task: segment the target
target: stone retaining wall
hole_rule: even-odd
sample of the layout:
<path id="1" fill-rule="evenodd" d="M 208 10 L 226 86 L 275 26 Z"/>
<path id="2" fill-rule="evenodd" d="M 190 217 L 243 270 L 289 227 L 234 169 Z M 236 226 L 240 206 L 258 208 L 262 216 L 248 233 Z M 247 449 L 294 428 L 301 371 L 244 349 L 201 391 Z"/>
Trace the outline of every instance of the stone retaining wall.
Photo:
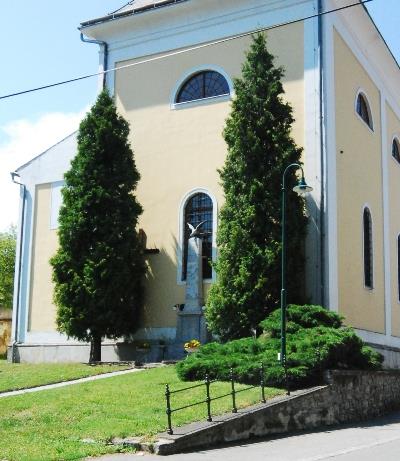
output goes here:
<path id="1" fill-rule="evenodd" d="M 326 374 L 326 385 L 303 391 L 298 391 L 289 396 L 276 398 L 266 403 L 262 404 L 239 411 L 236 415 L 226 415 L 210 423 L 198 423 L 175 429 L 175 435 L 160 434 L 159 441 L 154 448 L 158 454 L 164 455 L 222 443 L 296 431 L 305 430 L 363 420 L 379 416 L 400 408 L 400 372 L 392 371 L 369 372 L 357 371 L 331 371 Z"/>

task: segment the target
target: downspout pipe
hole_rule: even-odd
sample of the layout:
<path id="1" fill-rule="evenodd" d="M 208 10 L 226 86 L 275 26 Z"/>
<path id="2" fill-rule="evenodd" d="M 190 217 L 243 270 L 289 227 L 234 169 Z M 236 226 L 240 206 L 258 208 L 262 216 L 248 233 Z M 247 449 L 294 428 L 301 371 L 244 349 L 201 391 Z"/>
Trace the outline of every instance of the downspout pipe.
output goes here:
<path id="1" fill-rule="evenodd" d="M 325 172 L 325 161 L 326 157 L 325 146 L 325 118 L 324 95 L 325 91 L 324 80 L 324 61 L 323 38 L 323 0 L 318 0 L 318 38 L 319 60 L 319 107 L 320 151 L 320 166 L 321 170 L 320 174 L 321 178 L 320 199 L 320 290 L 321 305 L 325 306 L 326 302 L 325 283 L 326 276 L 325 257 Z"/>
<path id="2" fill-rule="evenodd" d="M 14 338 L 12 345 L 11 359 L 12 363 L 16 363 L 16 344 L 18 343 L 19 335 L 19 324 L 20 302 L 21 281 L 22 275 L 22 267 L 23 245 L 24 234 L 25 214 L 26 192 L 26 185 L 16 180 L 15 178 L 20 176 L 17 172 L 12 172 L 11 174 L 12 182 L 19 185 L 22 189 L 22 205 L 20 225 L 19 236 L 19 254 L 18 267 L 17 284 L 16 297 L 15 308 L 16 310 L 15 315 Z"/>
<path id="3" fill-rule="evenodd" d="M 103 48 L 103 75 L 102 88 L 105 89 L 106 87 L 106 73 L 108 69 L 108 44 L 104 41 L 89 39 L 85 38 L 82 32 L 80 32 L 80 38 L 82 42 L 87 43 L 97 44 Z"/>

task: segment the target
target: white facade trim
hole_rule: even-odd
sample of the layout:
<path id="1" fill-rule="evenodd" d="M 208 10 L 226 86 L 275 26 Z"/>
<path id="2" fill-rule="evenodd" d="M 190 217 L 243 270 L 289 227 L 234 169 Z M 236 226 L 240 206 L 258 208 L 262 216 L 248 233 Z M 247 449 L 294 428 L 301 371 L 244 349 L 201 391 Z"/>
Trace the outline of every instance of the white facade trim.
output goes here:
<path id="1" fill-rule="evenodd" d="M 26 220 L 22 229 L 22 222 L 26 219 L 27 211 L 26 203 L 27 201 L 27 192 L 24 186 L 19 186 L 20 188 L 19 214 L 18 223 L 18 231 L 16 245 L 15 268 L 14 276 L 13 297 L 12 325 L 11 340 L 13 342 L 18 342 L 20 337 L 20 325 L 22 293 L 23 287 L 22 283 L 23 271 L 24 247 L 26 227 Z M 25 210 L 23 215 L 24 202 L 25 200 Z M 17 324 L 17 317 L 18 319 L 18 327 Z M 19 300 L 19 306 L 17 304 Z"/>
<path id="2" fill-rule="evenodd" d="M 400 348 L 400 338 L 392 336 L 389 336 L 385 334 L 359 329 L 355 329 L 356 333 L 365 341 L 369 343 L 390 347 Z"/>
<path id="3" fill-rule="evenodd" d="M 184 246 L 184 215 L 185 207 L 189 199 L 196 194 L 201 193 L 207 194 L 213 202 L 213 224 L 212 247 L 212 261 L 215 262 L 217 257 L 216 240 L 218 220 L 218 204 L 214 195 L 206 188 L 194 188 L 185 194 L 185 195 L 181 200 L 179 208 L 178 221 L 178 229 L 177 268 L 177 285 L 186 285 L 186 281 L 182 280 L 183 244 Z M 216 276 L 214 268 L 212 268 L 212 278 L 203 280 L 204 283 L 212 283 L 216 281 Z"/>
<path id="4" fill-rule="evenodd" d="M 58 222 L 60 208 L 62 204 L 62 197 L 61 190 L 65 183 L 65 181 L 57 181 L 52 183 L 51 184 L 51 188 L 50 211 L 50 229 L 54 230 L 58 228 L 59 223 Z"/>
<path id="5" fill-rule="evenodd" d="M 392 299 L 391 276 L 392 272 L 391 267 L 391 249 L 390 216 L 391 198 L 389 192 L 389 164 L 387 156 L 387 127 L 386 104 L 386 98 L 384 92 L 380 91 L 380 98 L 381 130 L 381 152 L 382 174 L 382 198 L 383 220 L 383 235 L 384 257 L 384 297 L 385 319 L 385 333 L 389 338 L 392 334 Z"/>
<path id="6" fill-rule="evenodd" d="M 233 86 L 233 82 L 231 78 L 225 70 L 221 67 L 217 65 L 213 64 L 205 64 L 196 66 L 189 69 L 184 73 L 176 83 L 170 94 L 170 105 L 172 110 L 179 107 L 192 107 L 190 103 L 197 105 L 201 102 L 205 103 L 214 100 L 218 100 L 218 101 L 222 98 L 228 99 L 233 96 L 234 92 Z M 213 97 L 199 99 L 199 100 L 190 101 L 183 103 L 176 103 L 176 99 L 179 92 L 184 83 L 193 75 L 197 74 L 205 71 L 214 71 L 222 75 L 225 79 L 228 85 L 229 89 L 229 93 Z"/>
<path id="7" fill-rule="evenodd" d="M 25 342 L 29 323 L 29 317 L 31 293 L 32 263 L 33 257 L 33 246 L 35 231 L 34 225 L 35 221 L 36 191 L 36 184 L 27 183 L 27 195 L 29 195 L 29 201 L 26 202 L 27 210 L 25 224 L 24 253 L 23 268 L 24 274 L 21 285 L 23 288 L 23 297 L 21 294 L 20 310 L 20 323 L 19 327 L 20 333 L 19 342 Z"/>
<path id="8" fill-rule="evenodd" d="M 359 88 L 356 93 L 355 99 L 354 102 L 354 110 L 355 114 L 359 121 L 361 121 L 364 126 L 366 126 L 371 133 L 374 134 L 375 130 L 375 123 L 374 118 L 371 107 L 370 99 L 367 95 L 366 91 L 362 88 Z M 366 122 L 359 114 L 357 110 L 357 105 L 359 96 L 361 96 L 365 101 L 367 107 L 368 115 L 371 125 L 370 127 Z"/>
<path id="9" fill-rule="evenodd" d="M 269 27 L 278 24 L 300 19 L 313 14 L 313 7 L 315 0 L 253 0 L 249 6 L 246 2 L 232 2 L 232 0 L 204 0 L 196 3 L 182 3 L 175 9 L 161 8 L 148 14 L 148 21 L 144 20 L 147 15 L 143 14 L 120 19 L 113 24 L 107 23 L 83 28 L 84 33 L 89 37 L 106 41 L 109 45 L 109 68 L 116 68 L 125 61 L 153 56 L 207 43 L 211 40 L 217 40 Z M 107 77 L 107 86 L 111 94 L 114 94 L 115 80 L 115 72 L 108 72 Z"/>
<path id="10" fill-rule="evenodd" d="M 321 95 L 320 80 L 319 42 L 318 32 L 319 20 L 315 19 L 304 22 L 304 118 L 304 168 L 308 183 L 314 188 L 306 198 L 306 206 L 309 217 L 308 230 L 306 242 L 306 276 L 307 296 L 311 298 L 313 303 L 322 304 L 321 293 L 321 250 L 321 217 L 320 213 L 321 205 L 321 189 L 326 186 L 322 184 L 321 169 L 321 159 L 320 100 Z M 318 10 L 318 6 L 314 1 L 313 10 L 315 14 Z"/>
<path id="11" fill-rule="evenodd" d="M 213 104 L 221 102 L 228 101 L 232 99 L 230 94 L 225 94 L 223 95 L 215 96 L 184 102 L 171 104 L 171 110 L 179 110 L 205 105 Z"/>
<path id="12" fill-rule="evenodd" d="M 326 185 L 327 195 L 326 200 L 327 206 L 326 210 L 327 222 L 326 230 L 327 236 L 325 243 L 325 250 L 328 255 L 327 268 L 328 292 L 328 306 L 331 311 L 339 312 L 338 260 L 338 227 L 337 174 L 336 157 L 337 153 L 336 138 L 336 117 L 335 84 L 335 64 L 334 41 L 334 23 L 332 15 L 327 15 L 324 19 L 323 35 L 324 49 L 324 60 L 323 64 L 324 74 L 324 92 L 323 97 L 325 102 L 324 126 L 326 142 Z"/>

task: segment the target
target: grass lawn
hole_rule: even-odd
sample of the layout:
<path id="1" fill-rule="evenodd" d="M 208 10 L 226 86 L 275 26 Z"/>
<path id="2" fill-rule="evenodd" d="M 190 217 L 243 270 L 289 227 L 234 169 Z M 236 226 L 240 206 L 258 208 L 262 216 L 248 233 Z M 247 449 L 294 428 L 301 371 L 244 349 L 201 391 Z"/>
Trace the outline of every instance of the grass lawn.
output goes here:
<path id="1" fill-rule="evenodd" d="M 76 379 L 129 368 L 129 366 L 115 365 L 100 365 L 92 366 L 85 364 L 16 364 L 7 363 L 5 360 L 0 360 L 0 393 L 3 392 L 21 389 Z"/>
<path id="2" fill-rule="evenodd" d="M 113 437 L 143 436 L 147 439 L 166 429 L 165 400 L 164 395 L 166 382 L 170 384 L 172 390 L 188 386 L 177 378 L 174 366 L 169 366 L 111 378 L 99 381 L 84 383 L 68 387 L 1 399 L 0 426 L 1 454 L 0 459 L 10 461 L 78 460 L 86 456 L 117 452 L 118 448 L 107 444 Z M 205 419 L 205 405 L 200 405 L 173 414 L 173 426 Z M 204 386 L 179 394 L 172 401 L 173 408 L 204 399 Z M 259 388 L 237 394 L 237 406 L 242 407 L 259 401 L 260 395 Z M 231 402 L 229 397 L 212 402 L 212 414 L 222 413 L 231 410 Z M 215 383 L 211 385 L 212 395 L 230 392 L 230 383 Z M 276 389 L 266 389 L 267 396 L 271 397 L 284 391 Z M 94 443 L 83 443 L 81 439 L 92 439 Z"/>

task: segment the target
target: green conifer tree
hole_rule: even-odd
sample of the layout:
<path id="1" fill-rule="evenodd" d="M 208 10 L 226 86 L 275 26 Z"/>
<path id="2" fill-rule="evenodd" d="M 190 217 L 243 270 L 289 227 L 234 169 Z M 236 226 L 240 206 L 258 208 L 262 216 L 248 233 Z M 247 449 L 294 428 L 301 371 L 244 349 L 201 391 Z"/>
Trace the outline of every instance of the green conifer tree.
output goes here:
<path id="1" fill-rule="evenodd" d="M 142 208 L 133 194 L 140 176 L 136 168 L 128 139 L 129 125 L 117 112 L 114 102 L 107 92 L 103 91 L 90 111 L 80 125 L 78 136 L 78 152 L 65 176 L 65 185 L 62 190 L 63 204 L 60 210 L 58 235 L 60 245 L 56 254 L 51 260 L 55 290 L 54 296 L 57 307 L 57 329 L 71 337 L 91 343 L 90 362 L 101 361 L 101 342 L 104 337 L 115 338 L 131 334 L 138 326 L 138 315 L 143 296 L 142 280 L 145 270 L 143 250 L 136 228 Z"/>
<path id="2" fill-rule="evenodd" d="M 290 163 L 299 162 L 302 150 L 298 148 L 291 137 L 291 128 L 294 121 L 291 106 L 281 98 L 284 92 L 281 81 L 284 71 L 274 66 L 274 57 L 267 51 L 265 35 L 259 34 L 254 38 L 242 68 L 242 78 L 234 80 L 235 98 L 223 134 L 228 147 L 228 153 L 223 168 L 219 171 L 226 201 L 220 212 L 220 221 L 217 239 L 218 259 L 216 264 L 217 282 L 212 287 L 208 297 L 206 315 L 210 329 L 223 340 L 228 340 L 248 336 L 268 314 L 279 305 L 281 277 L 280 268 L 281 236 L 281 185 L 283 172 Z M 288 263 L 287 289 L 289 302 L 301 302 L 303 290 L 303 249 L 306 224 L 303 211 L 304 205 L 301 199 L 294 193 L 287 199 Z M 293 171 L 288 177 L 287 186 L 288 192 L 296 184 L 296 177 Z"/>

